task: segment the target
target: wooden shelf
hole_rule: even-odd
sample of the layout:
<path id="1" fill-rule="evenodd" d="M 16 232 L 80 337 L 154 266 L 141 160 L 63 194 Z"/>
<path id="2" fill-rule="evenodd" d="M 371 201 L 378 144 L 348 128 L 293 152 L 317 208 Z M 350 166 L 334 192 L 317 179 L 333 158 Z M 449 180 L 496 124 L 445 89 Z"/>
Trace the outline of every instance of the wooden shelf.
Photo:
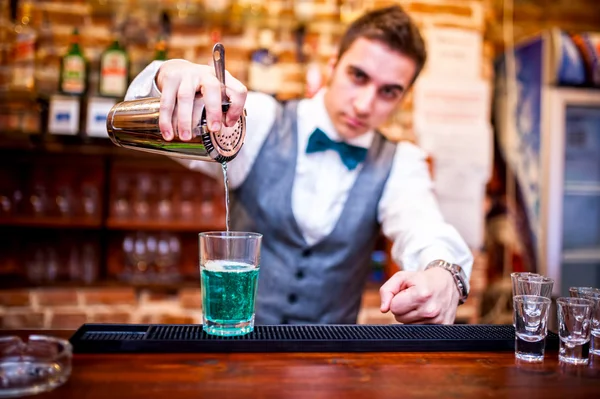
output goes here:
<path id="1" fill-rule="evenodd" d="M 120 230 L 135 230 L 158 231 L 163 230 L 167 231 L 198 232 L 212 230 L 221 230 L 225 229 L 225 224 L 209 220 L 201 222 L 190 222 L 182 221 L 178 222 L 170 221 L 161 221 L 154 219 L 146 220 L 109 218 L 106 223 L 106 224 L 109 229 Z M 225 219 L 223 217 L 219 219 Z"/>
<path id="2" fill-rule="evenodd" d="M 0 217 L 0 226 L 30 227 L 49 228 L 88 228 L 93 229 L 102 227 L 102 222 L 99 217 L 95 218 L 70 217 L 50 216 L 31 217 L 25 216 L 15 216 L 13 217 Z"/>
<path id="3" fill-rule="evenodd" d="M 600 264 L 600 247 L 589 247 L 591 248 L 568 249 L 563 250 L 562 259 L 563 263 L 574 264 L 590 264 L 595 265 Z"/>
<path id="4" fill-rule="evenodd" d="M 565 195 L 571 195 L 596 196 L 600 196 L 600 184 L 593 182 L 570 181 L 566 181 L 564 187 Z"/>

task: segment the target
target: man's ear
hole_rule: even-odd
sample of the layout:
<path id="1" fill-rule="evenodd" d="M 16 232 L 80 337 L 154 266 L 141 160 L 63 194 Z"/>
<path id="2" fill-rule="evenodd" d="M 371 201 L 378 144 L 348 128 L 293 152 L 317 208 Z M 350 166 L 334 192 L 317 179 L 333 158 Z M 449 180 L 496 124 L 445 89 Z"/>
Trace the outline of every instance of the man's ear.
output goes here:
<path id="1" fill-rule="evenodd" d="M 327 61 L 327 66 L 325 70 L 325 74 L 324 78 L 325 82 L 329 82 L 332 77 L 333 77 L 334 71 L 337 65 L 338 61 L 338 59 L 334 56 L 330 56 L 328 63 Z"/>

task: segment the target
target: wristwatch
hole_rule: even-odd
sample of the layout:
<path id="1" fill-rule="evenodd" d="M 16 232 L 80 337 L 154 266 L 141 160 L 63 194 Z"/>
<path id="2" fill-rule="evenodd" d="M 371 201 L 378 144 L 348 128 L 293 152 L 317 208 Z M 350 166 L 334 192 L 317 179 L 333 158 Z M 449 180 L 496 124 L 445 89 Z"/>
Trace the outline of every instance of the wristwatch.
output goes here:
<path id="1" fill-rule="evenodd" d="M 459 300 L 459 305 L 464 303 L 468 297 L 469 291 L 469 282 L 466 275 L 463 270 L 462 267 L 456 264 L 453 264 L 443 260 L 434 260 L 426 266 L 425 270 L 435 267 L 440 267 L 450 272 L 454 279 L 460 295 Z"/>

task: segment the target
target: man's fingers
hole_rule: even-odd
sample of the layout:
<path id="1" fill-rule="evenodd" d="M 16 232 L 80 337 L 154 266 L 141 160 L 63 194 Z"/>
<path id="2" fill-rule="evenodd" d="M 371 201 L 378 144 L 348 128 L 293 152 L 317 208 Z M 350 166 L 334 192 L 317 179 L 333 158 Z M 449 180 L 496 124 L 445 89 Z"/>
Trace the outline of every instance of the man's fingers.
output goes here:
<path id="1" fill-rule="evenodd" d="M 431 299 L 430 295 L 423 294 L 417 286 L 413 286 L 402 291 L 392 299 L 390 309 L 398 321 L 404 323 L 413 323 L 417 322 L 430 323 L 438 323 L 442 321 L 442 310 L 441 306 Z"/>
<path id="2" fill-rule="evenodd" d="M 226 125 L 230 127 L 235 125 L 242 114 L 247 94 L 247 88 L 240 82 L 227 72 L 226 73 L 226 83 L 227 87 L 226 91 L 231 103 L 226 115 Z"/>
<path id="3" fill-rule="evenodd" d="M 395 315 L 395 320 L 403 324 L 439 324 L 439 321 L 436 321 L 436 319 L 426 318 L 421 317 L 418 309 L 416 309 L 404 315 Z"/>
<path id="4" fill-rule="evenodd" d="M 390 303 L 390 310 L 393 314 L 397 316 L 406 314 L 418 308 L 419 303 L 417 300 L 415 293 L 415 287 L 408 287 L 397 294 L 393 297 Z"/>
<path id="5" fill-rule="evenodd" d="M 169 84 L 165 83 L 163 86 L 160 100 L 159 123 L 159 128 L 164 139 L 168 141 L 172 140 L 175 135 L 175 128 L 172 120 L 174 113 L 176 103 L 177 91 L 179 86 L 178 82 L 170 82 Z"/>
<path id="6" fill-rule="evenodd" d="M 242 114 L 247 93 L 247 89 L 243 84 L 226 72 L 226 91 L 231 103 L 225 118 L 223 114 L 222 104 L 225 99 L 221 99 L 221 84 L 214 73 L 214 69 L 206 66 L 196 65 L 181 61 L 167 61 L 161 68 L 157 77 L 157 83 L 161 92 L 161 105 L 159 117 L 159 126 L 165 140 L 171 140 L 176 136 L 183 140 L 191 140 L 194 126 L 194 119 L 198 118 L 198 112 L 194 105 L 198 90 L 202 95 L 208 127 L 213 132 L 220 131 L 223 123 L 229 126 L 234 126 Z"/>
<path id="7" fill-rule="evenodd" d="M 179 89 L 177 93 L 177 126 L 179 137 L 182 140 L 187 141 L 191 139 L 192 135 L 192 115 L 196 91 L 195 86 L 191 80 L 184 78 L 179 86 Z"/>
<path id="8" fill-rule="evenodd" d="M 201 83 L 201 92 L 204 100 L 207 122 L 209 130 L 215 132 L 220 130 L 223 119 L 222 103 L 221 96 L 220 83 L 214 75 L 206 76 Z"/>
<path id="9" fill-rule="evenodd" d="M 203 102 L 201 101 L 194 101 L 192 116 L 192 126 L 193 130 L 196 127 L 200 126 L 201 118 L 202 120 L 202 112 L 204 109 Z M 198 95 L 197 93 L 196 99 L 200 97 L 199 93 Z"/>
<path id="10" fill-rule="evenodd" d="M 400 271 L 396 273 L 381 286 L 380 290 L 381 303 L 380 310 L 384 313 L 390 310 L 390 304 L 395 295 L 399 293 L 404 287 L 406 279 L 408 275 L 407 272 Z"/>

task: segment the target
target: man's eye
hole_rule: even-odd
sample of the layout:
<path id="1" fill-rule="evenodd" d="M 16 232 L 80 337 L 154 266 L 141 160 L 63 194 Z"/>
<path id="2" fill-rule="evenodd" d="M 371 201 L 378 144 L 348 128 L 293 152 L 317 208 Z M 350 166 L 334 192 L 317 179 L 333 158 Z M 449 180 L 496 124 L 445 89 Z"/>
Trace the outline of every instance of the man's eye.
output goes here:
<path id="1" fill-rule="evenodd" d="M 357 70 L 352 70 L 351 69 L 350 74 L 353 80 L 357 83 L 363 83 L 367 81 L 367 75 L 361 71 Z"/>
<path id="2" fill-rule="evenodd" d="M 400 90 L 399 90 L 395 88 L 385 88 L 381 89 L 380 94 L 384 99 L 393 100 L 397 99 L 401 94 Z"/>

